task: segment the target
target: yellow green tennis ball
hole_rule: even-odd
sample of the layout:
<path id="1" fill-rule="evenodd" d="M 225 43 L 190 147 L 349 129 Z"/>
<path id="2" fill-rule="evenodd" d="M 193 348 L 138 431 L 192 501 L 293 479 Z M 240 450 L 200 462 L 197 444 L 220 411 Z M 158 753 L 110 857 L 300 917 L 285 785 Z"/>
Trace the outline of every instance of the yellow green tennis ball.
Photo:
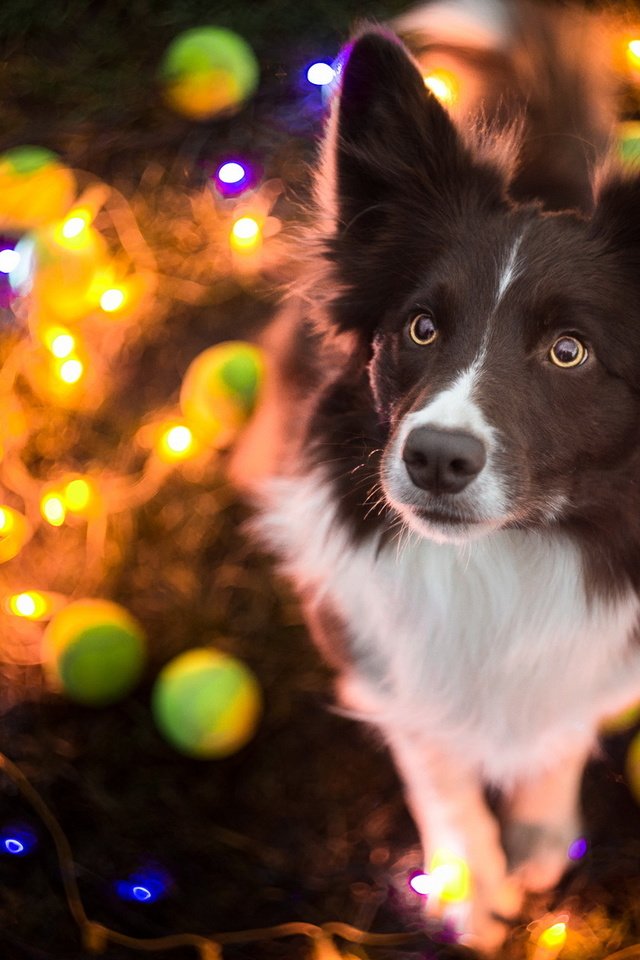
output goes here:
<path id="1" fill-rule="evenodd" d="M 179 655 L 165 666 L 155 683 L 152 696 L 152 709 L 157 726 L 166 739 L 182 753 L 199 758 L 222 758 L 236 751 L 246 744 L 254 734 L 262 710 L 262 697 L 257 680 L 247 666 L 232 656 L 207 648 L 196 648 Z"/>
<path id="2" fill-rule="evenodd" d="M 73 602 L 56 614 L 46 629 L 43 640 L 45 663 L 64 692 L 73 700 L 86 705 L 99 706 L 111 703 L 127 695 L 137 683 L 144 667 L 146 650 L 145 634 L 139 623 L 120 605 L 103 599 L 84 599 Z"/>
<path id="3" fill-rule="evenodd" d="M 618 125 L 618 149 L 619 155 L 623 163 L 636 167 L 640 164 L 640 121 L 626 121 Z"/>
<path id="4" fill-rule="evenodd" d="M 611 735 L 628 730 L 640 720 L 640 702 L 632 705 L 614 715 L 608 716 L 600 723 L 599 732 L 605 735 Z"/>
<path id="5" fill-rule="evenodd" d="M 638 804 L 640 804 L 640 732 L 635 734 L 631 741 L 627 751 L 626 764 L 626 777 L 630 790 Z"/>
<path id="6" fill-rule="evenodd" d="M 73 202 L 76 190 L 75 177 L 55 153 L 42 147 L 26 145 L 11 149 L 0 155 L 0 228 L 20 231 L 27 231 L 63 217 Z"/>
<path id="7" fill-rule="evenodd" d="M 167 49 L 160 68 L 160 76 L 167 102 L 180 113 L 192 119 L 205 119 L 238 106 L 253 93 L 257 85 L 259 70 L 257 61 L 251 48 L 242 37 L 230 30 L 211 26 L 190 29 L 176 38 Z"/>
<path id="8" fill-rule="evenodd" d="M 195 358 L 185 374 L 180 394 L 180 404 L 183 415 L 203 439 L 221 446 L 230 441 L 250 415 L 255 405 L 259 388 L 264 374 L 264 355 L 259 347 L 244 341 L 225 341 L 206 350 Z"/>

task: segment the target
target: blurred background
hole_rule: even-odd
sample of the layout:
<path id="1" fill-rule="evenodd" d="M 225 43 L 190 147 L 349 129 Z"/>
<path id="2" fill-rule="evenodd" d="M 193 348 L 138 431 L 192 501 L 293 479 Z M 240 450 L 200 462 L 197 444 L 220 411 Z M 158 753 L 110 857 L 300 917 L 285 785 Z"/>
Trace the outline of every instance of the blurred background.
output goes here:
<path id="1" fill-rule="evenodd" d="M 159 958 L 408 958 L 467 955 L 452 934 L 429 940 L 420 930 L 420 897 L 407 882 L 420 865 L 417 840 L 386 752 L 369 731 L 333 712 L 329 672 L 309 645 L 294 596 L 245 532 L 249 512 L 225 478 L 229 450 L 256 402 L 264 367 L 257 339 L 295 268 L 291 243 L 309 200 L 311 168 L 335 81 L 336 57 L 359 20 L 393 21 L 419 59 L 428 86 L 460 118 L 482 101 L 498 113 L 504 88 L 532 112 L 547 78 L 526 72 L 528 37 L 516 3 L 435 4 L 419 10 L 402 0 L 274 0 L 270 2 L 3 0 L 0 12 L 0 693 L 0 946 L 6 959 L 134 958 L 143 947 Z M 612 722 L 584 783 L 589 836 L 571 853 L 576 865 L 557 894 L 534 902 L 505 945 L 505 957 L 603 957 L 640 943 L 640 752 L 637 712 Z M 594 105 L 594 142 L 611 129 L 621 162 L 633 168 L 640 144 L 640 11 L 628 4 L 565 6 L 540 2 L 542 31 L 558 25 Z M 566 923 L 567 941 L 540 941 L 541 930 Z M 314 925 L 245 936 L 243 931 L 292 923 Z M 334 920 L 357 928 L 326 928 Z"/>

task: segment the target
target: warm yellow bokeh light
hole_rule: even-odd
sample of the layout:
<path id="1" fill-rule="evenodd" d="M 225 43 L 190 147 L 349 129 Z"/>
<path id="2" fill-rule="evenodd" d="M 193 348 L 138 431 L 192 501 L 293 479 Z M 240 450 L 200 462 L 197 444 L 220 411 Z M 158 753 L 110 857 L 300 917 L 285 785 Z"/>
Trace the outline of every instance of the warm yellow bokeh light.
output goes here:
<path id="1" fill-rule="evenodd" d="M 0 509 L 0 563 L 4 563 L 16 557 L 29 539 L 32 533 L 31 526 L 25 516 L 7 505 L 2 505 Z"/>
<path id="2" fill-rule="evenodd" d="M 79 208 L 71 211 L 67 218 L 63 221 L 60 232 L 64 239 L 71 240 L 79 237 L 87 227 L 91 221 L 91 215 L 89 211 L 83 208 Z"/>
<path id="3" fill-rule="evenodd" d="M 633 67 L 640 68 L 640 39 L 632 39 L 627 45 L 627 58 L 629 62 Z"/>
<path id="4" fill-rule="evenodd" d="M 195 443 L 193 433 L 186 425 L 177 424 L 171 426 L 162 433 L 159 443 L 159 453 L 162 458 L 167 461 L 174 461 L 184 459 L 192 454 L 195 448 Z"/>
<path id="5" fill-rule="evenodd" d="M 100 306 L 104 312 L 114 312 L 120 309 L 123 305 L 125 301 L 125 291 L 121 288 L 112 288 L 105 291 L 100 298 Z"/>
<path id="6" fill-rule="evenodd" d="M 84 371 L 84 367 L 81 361 L 77 358 L 66 359 L 60 366 L 58 370 L 58 375 L 63 382 L 70 385 L 77 383 L 82 378 Z"/>
<path id="7" fill-rule="evenodd" d="M 13 529 L 15 525 L 14 513 L 10 508 L 0 507 L 0 536 L 3 537 L 7 536 Z"/>
<path id="8" fill-rule="evenodd" d="M 39 616 L 46 608 L 47 604 L 43 597 L 35 591 L 16 594 L 9 598 L 7 604 L 10 611 L 14 615 L 30 619 Z"/>
<path id="9" fill-rule="evenodd" d="M 51 352 L 57 359 L 63 359 L 69 357 L 73 352 L 76 346 L 75 338 L 70 333 L 60 333 L 51 340 L 50 347 Z"/>
<path id="10" fill-rule="evenodd" d="M 261 240 L 261 231 L 259 223 L 252 217 L 246 216 L 240 218 L 234 222 L 231 232 L 230 241 L 233 248 L 239 250 L 248 250 L 257 246 Z"/>
<path id="11" fill-rule="evenodd" d="M 458 902 L 468 899 L 470 892 L 470 873 L 466 860 L 447 850 L 438 850 L 434 855 L 431 862 L 429 873 L 432 879 L 434 891 L 439 899 L 446 902 Z"/>
<path id="12" fill-rule="evenodd" d="M 56 493 L 49 493 L 44 495 L 41 501 L 40 507 L 42 515 L 47 522 L 53 526 L 59 526 L 64 523 L 66 516 L 66 508 L 60 495 Z"/>
<path id="13" fill-rule="evenodd" d="M 567 924 L 564 922 L 557 922 L 545 929 L 538 939 L 538 945 L 546 949 L 559 951 L 564 944 L 567 938 Z"/>
<path id="14" fill-rule="evenodd" d="M 438 100 L 446 106 L 452 106 L 457 102 L 459 93 L 459 86 L 458 81 L 454 74 L 447 70 L 441 69 L 436 69 L 423 77 L 425 86 L 431 91 Z"/>
<path id="15" fill-rule="evenodd" d="M 93 497 L 93 489 L 91 484 L 86 478 L 78 477 L 68 482 L 65 487 L 63 492 L 65 507 L 72 512 L 82 512 L 89 506 Z"/>

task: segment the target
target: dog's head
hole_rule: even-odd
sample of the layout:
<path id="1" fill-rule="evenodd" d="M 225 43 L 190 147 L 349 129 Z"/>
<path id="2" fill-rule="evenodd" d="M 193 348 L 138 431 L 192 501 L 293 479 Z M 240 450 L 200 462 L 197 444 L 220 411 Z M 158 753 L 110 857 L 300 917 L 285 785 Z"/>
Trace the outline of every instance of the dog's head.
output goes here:
<path id="1" fill-rule="evenodd" d="M 349 332 L 368 353 L 371 393 L 385 435 L 380 477 L 388 504 L 414 529 L 434 539 L 461 541 L 504 526 L 597 522 L 604 509 L 629 497 L 639 473 L 640 389 L 640 177 L 616 177 L 601 186 L 590 214 L 544 212 L 542 205 L 517 206 L 508 199 L 510 166 L 465 140 L 427 88 L 403 45 L 381 30 L 357 38 L 347 58 L 325 148 L 324 203 L 334 224 L 326 243 L 338 292 L 328 310 L 333 329 Z"/>

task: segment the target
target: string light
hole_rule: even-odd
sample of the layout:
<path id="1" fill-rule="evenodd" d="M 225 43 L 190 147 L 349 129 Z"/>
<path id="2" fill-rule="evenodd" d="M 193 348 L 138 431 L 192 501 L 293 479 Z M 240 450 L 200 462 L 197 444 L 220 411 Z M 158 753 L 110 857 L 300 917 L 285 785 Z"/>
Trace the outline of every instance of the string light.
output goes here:
<path id="1" fill-rule="evenodd" d="M 324 86 L 333 82 L 336 77 L 336 72 L 332 66 L 325 62 L 317 62 L 308 67 L 306 75 L 308 82 L 316 86 Z"/>
<path id="2" fill-rule="evenodd" d="M 0 853 L 8 854 L 12 856 L 21 857 L 26 856 L 33 851 L 37 844 L 37 838 L 35 832 L 26 826 L 18 825 L 10 825 L 3 828 L 0 832 Z"/>
<path id="3" fill-rule="evenodd" d="M 253 217 L 247 216 L 243 216 L 235 221 L 232 228 L 230 238 L 232 247 L 236 250 L 243 251 L 251 250 L 257 247 L 261 240 L 261 232 L 259 223 Z"/>
<path id="4" fill-rule="evenodd" d="M 196 450 L 196 443 L 193 433 L 189 427 L 181 423 L 175 423 L 165 427 L 160 435 L 157 446 L 157 452 L 161 459 L 168 463 L 178 462 L 192 456 Z"/>
<path id="5" fill-rule="evenodd" d="M 436 69 L 423 77 L 425 86 L 436 96 L 438 100 L 446 106 L 452 106 L 457 102 L 459 94 L 459 87 L 457 79 L 454 74 L 447 70 L 441 69 Z"/>
<path id="6" fill-rule="evenodd" d="M 3 273 L 8 274 L 12 272 L 18 267 L 21 258 L 19 251 L 11 248 L 5 248 L 0 251 L 0 272 Z"/>
<path id="7" fill-rule="evenodd" d="M 78 477 L 69 481 L 65 486 L 63 492 L 63 496 L 64 504 L 69 511 L 79 513 L 85 511 L 90 505 L 95 496 L 94 488 L 88 479 L 83 477 Z"/>
<path id="8" fill-rule="evenodd" d="M 432 885 L 431 894 L 444 902 L 451 903 L 467 900 L 470 893 L 470 872 L 466 861 L 461 857 L 445 849 L 441 849 L 436 851 L 431 861 L 429 873 Z"/>
<path id="9" fill-rule="evenodd" d="M 30 538 L 32 533 L 31 526 L 24 515 L 6 505 L 1 505 L 0 510 L 0 563 L 6 562 L 16 557 Z"/>
<path id="10" fill-rule="evenodd" d="M 124 304 L 126 299 L 124 290 L 121 288 L 112 288 L 107 290 L 101 295 L 99 303 L 102 310 L 109 313 L 118 311 Z"/>
<path id="11" fill-rule="evenodd" d="M 567 853 L 569 859 L 576 861 L 581 859 L 586 855 L 588 847 L 587 840 L 583 837 L 578 837 L 570 844 Z"/>
<path id="12" fill-rule="evenodd" d="M 72 211 L 60 226 L 60 234 L 66 240 L 73 240 L 81 236 L 91 221 L 91 216 L 90 211 L 83 209 L 77 209 Z"/>
<path id="13" fill-rule="evenodd" d="M 59 377 L 65 384 L 72 385 L 78 383 L 84 374 L 84 364 L 76 357 L 65 359 L 63 363 L 59 365 L 56 372 Z"/>
<path id="14" fill-rule="evenodd" d="M 171 880 L 167 874 L 159 870 L 147 870 L 133 874 L 129 878 L 117 882 L 115 886 L 116 892 L 121 899 L 142 903 L 154 903 L 166 895 L 171 885 Z"/>
<path id="15" fill-rule="evenodd" d="M 10 596 L 6 602 L 6 606 L 9 612 L 15 616 L 31 620 L 39 620 L 48 615 L 51 610 L 51 603 L 45 595 L 37 591 L 27 591 Z"/>
<path id="16" fill-rule="evenodd" d="M 640 39 L 634 38 L 627 43 L 626 51 L 627 59 L 631 66 L 635 68 L 640 68 Z"/>
<path id="17" fill-rule="evenodd" d="M 556 918 L 553 923 L 543 929 L 535 941 L 536 946 L 533 955 L 532 960 L 556 960 L 563 948 L 566 942 L 568 934 L 568 930 L 567 917 L 563 918 Z"/>
<path id="18" fill-rule="evenodd" d="M 42 497 L 40 507 L 41 513 L 44 519 L 52 526 L 61 526 L 64 522 L 66 518 L 66 507 L 59 493 L 49 492 Z"/>
<path id="19" fill-rule="evenodd" d="M 48 344 L 51 353 L 58 359 L 64 359 L 69 357 L 74 351 L 76 347 L 76 339 L 68 332 L 64 331 L 60 328 L 56 328 L 56 332 L 51 337 Z"/>

